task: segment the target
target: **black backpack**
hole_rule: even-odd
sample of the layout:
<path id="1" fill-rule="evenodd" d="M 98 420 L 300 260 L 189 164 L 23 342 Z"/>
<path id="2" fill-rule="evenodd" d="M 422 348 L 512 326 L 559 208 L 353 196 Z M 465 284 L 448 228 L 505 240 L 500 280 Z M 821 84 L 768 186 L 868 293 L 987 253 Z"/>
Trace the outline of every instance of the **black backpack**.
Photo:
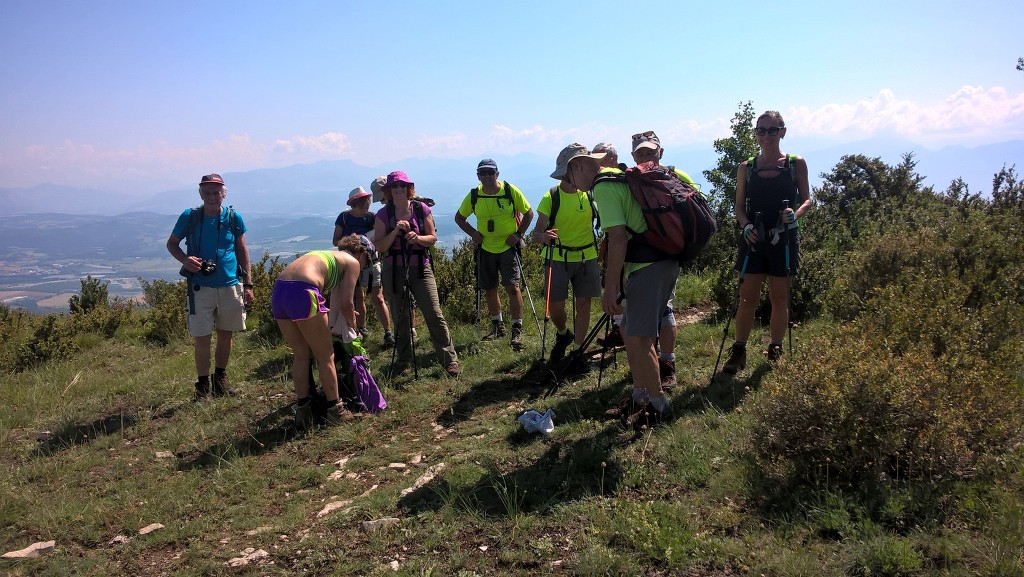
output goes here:
<path id="1" fill-rule="evenodd" d="M 627 246 L 626 261 L 638 263 L 672 260 L 684 263 L 697 257 L 717 229 L 717 223 L 714 214 L 703 195 L 693 186 L 683 181 L 675 172 L 673 167 L 655 165 L 648 168 L 632 167 L 622 173 L 601 173 L 595 181 L 595 186 L 602 181 L 626 182 L 632 196 L 640 204 L 648 229 L 642 234 L 627 228 L 632 235 Z"/>

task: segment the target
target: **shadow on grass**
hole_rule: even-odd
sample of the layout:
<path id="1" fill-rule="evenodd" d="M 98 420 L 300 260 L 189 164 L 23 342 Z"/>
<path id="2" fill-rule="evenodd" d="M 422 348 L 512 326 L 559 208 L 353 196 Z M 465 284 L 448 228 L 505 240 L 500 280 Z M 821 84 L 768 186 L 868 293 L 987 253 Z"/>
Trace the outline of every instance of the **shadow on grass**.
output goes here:
<path id="1" fill-rule="evenodd" d="M 771 369 L 770 365 L 763 363 L 756 368 L 747 378 L 738 378 L 734 375 L 719 373 L 709 385 L 699 388 L 693 387 L 677 395 L 672 404 L 675 410 L 687 413 L 699 413 L 704 411 L 710 406 L 722 412 L 729 412 L 737 407 L 749 391 L 758 389 L 765 376 Z"/>
<path id="2" fill-rule="evenodd" d="M 620 426 L 607 426 L 595 435 L 570 442 L 558 440 L 548 442 L 548 449 L 532 464 L 510 472 L 504 472 L 491 468 L 471 485 L 454 485 L 446 478 L 430 483 L 401 498 L 398 504 L 414 513 L 436 510 L 446 507 L 488 517 L 514 517 L 521 514 L 550 510 L 560 504 L 616 492 L 624 476 L 622 469 L 611 457 L 614 449 L 623 443 Z"/>
<path id="3" fill-rule="evenodd" d="M 40 439 L 40 445 L 32 452 L 31 457 L 43 457 L 52 455 L 74 446 L 87 444 L 100 437 L 116 434 L 129 427 L 136 425 L 140 419 L 140 415 L 145 409 L 137 407 L 123 407 L 116 411 L 87 423 L 69 423 L 45 439 Z M 150 419 L 165 419 L 170 418 L 186 404 L 178 404 L 168 408 L 161 412 L 151 415 Z"/>
<path id="4" fill-rule="evenodd" d="M 230 441 L 214 444 L 196 453 L 186 456 L 179 456 L 178 469 L 184 471 L 217 467 L 238 458 L 264 454 L 287 442 L 306 436 L 313 429 L 303 429 L 295 427 L 291 402 L 246 426 L 246 436 Z"/>

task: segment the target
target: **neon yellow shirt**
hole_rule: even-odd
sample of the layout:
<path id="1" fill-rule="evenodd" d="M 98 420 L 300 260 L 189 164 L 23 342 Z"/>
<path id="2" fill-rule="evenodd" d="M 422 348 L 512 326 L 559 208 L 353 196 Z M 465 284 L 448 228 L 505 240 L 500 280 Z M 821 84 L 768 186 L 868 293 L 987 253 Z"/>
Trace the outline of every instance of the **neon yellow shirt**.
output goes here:
<path id="1" fill-rule="evenodd" d="M 566 192 L 559 184 L 557 188 L 559 196 L 559 208 L 554 221 L 548 225 L 557 229 L 558 239 L 551 257 L 557 261 L 580 262 L 597 258 L 593 228 L 593 212 L 586 191 Z M 538 206 L 538 212 L 549 217 L 552 206 L 550 189 L 542 198 Z M 581 250 L 563 250 L 557 246 L 578 248 L 585 247 Z"/>
<path id="2" fill-rule="evenodd" d="M 510 193 L 513 201 L 511 207 L 505 196 L 505 181 L 498 181 L 499 190 L 497 194 L 491 195 L 485 194 L 482 189 L 482 184 L 476 187 L 478 197 L 475 210 L 472 205 L 472 194 L 468 194 L 460 206 L 458 213 L 467 219 L 471 214 L 476 214 L 476 223 L 475 227 L 483 236 L 482 249 L 495 254 L 500 254 L 511 248 L 505 242 L 507 237 L 517 232 L 519 224 L 517 220 L 517 214 L 523 214 L 531 210 L 531 206 L 520 189 L 509 183 Z M 493 220 L 493 226 L 487 225 Z"/>

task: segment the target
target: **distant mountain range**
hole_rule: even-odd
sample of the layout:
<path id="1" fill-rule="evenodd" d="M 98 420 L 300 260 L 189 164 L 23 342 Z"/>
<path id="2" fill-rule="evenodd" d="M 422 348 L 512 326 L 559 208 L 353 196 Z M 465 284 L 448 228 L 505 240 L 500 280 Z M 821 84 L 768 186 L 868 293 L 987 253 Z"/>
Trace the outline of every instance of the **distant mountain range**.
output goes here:
<path id="1" fill-rule="evenodd" d="M 275 215 L 287 218 L 310 216 L 332 217 L 345 208 L 348 193 L 356 186 L 367 188 L 374 177 L 395 169 L 405 170 L 417 184 L 417 193 L 436 199 L 439 212 L 453 214 L 471 186 L 476 185 L 475 172 L 477 158 L 458 160 L 413 158 L 374 167 L 362 166 L 347 160 L 329 161 L 278 168 L 223 174 L 229 189 L 227 202 L 246 215 Z M 808 159 L 813 187 L 821 183 L 820 174 L 829 172 L 844 154 L 863 154 L 895 165 L 903 153 L 914 152 L 918 172 L 926 177 L 925 183 L 941 190 L 957 177 L 962 177 L 974 192 L 990 193 L 992 177 L 1002 166 L 1024 161 L 1024 139 L 970 148 L 956 146 L 931 151 L 908 142 L 876 139 L 840 146 L 820 147 L 815 150 L 793 150 Z M 113 185 L 111 190 L 82 189 L 47 184 L 28 188 L 0 189 L 0 201 L 7 214 L 59 213 L 74 214 L 119 214 L 133 212 L 177 214 L 185 208 L 199 203 L 197 187 L 183 187 L 142 198 L 121 192 Z M 554 158 L 531 154 L 513 156 L 495 155 L 502 177 L 519 186 L 534 205 L 554 182 L 548 175 L 554 167 Z M 703 183 L 702 171 L 715 166 L 717 154 L 707 146 L 667 149 L 664 163 L 674 165 L 686 171 L 697 181 Z M 790 144 L 799 147 L 801 141 L 794 139 Z"/>

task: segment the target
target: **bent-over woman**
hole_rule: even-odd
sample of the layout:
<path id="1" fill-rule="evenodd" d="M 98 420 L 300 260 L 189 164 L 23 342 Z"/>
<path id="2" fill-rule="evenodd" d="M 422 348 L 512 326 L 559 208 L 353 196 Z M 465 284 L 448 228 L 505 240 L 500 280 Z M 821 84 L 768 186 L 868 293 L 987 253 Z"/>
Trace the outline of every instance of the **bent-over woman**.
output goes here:
<path id="1" fill-rule="evenodd" d="M 328 405 L 327 420 L 332 424 L 352 419 L 354 415 L 339 402 L 338 378 L 335 366 L 331 331 L 328 322 L 328 310 L 323 293 L 327 291 L 331 293 L 330 309 L 336 311 L 348 323 L 348 327 L 356 327 L 353 293 L 366 257 L 366 251 L 358 236 L 352 235 L 338 241 L 339 251 L 313 251 L 299 257 L 285 267 L 276 280 L 271 297 L 271 309 L 285 339 L 293 353 L 293 380 L 296 397 L 296 423 L 300 426 L 308 426 L 312 419 L 312 405 L 310 395 L 310 351 L 316 357 L 320 379 Z"/>

